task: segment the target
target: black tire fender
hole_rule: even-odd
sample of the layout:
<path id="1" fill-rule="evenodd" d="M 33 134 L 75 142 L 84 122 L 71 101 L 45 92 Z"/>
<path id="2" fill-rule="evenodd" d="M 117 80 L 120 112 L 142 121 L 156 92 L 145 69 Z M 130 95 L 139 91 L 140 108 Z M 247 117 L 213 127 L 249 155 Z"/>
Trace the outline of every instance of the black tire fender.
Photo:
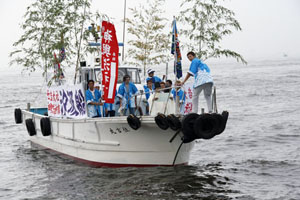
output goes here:
<path id="1" fill-rule="evenodd" d="M 229 112 L 227 111 L 223 111 L 221 115 L 220 115 L 222 118 L 222 122 L 219 127 L 218 132 L 217 131 L 216 135 L 220 134 L 225 130 L 227 122 L 229 116 Z"/>
<path id="2" fill-rule="evenodd" d="M 176 131 L 180 129 L 182 127 L 181 122 L 178 117 L 177 117 L 173 114 L 171 114 L 167 116 L 167 121 L 169 126 L 172 130 Z"/>
<path id="3" fill-rule="evenodd" d="M 18 124 L 22 123 L 23 119 L 22 121 L 22 112 L 20 108 L 16 108 L 14 111 L 14 115 L 16 124 Z"/>
<path id="4" fill-rule="evenodd" d="M 43 136 L 50 136 L 51 134 L 51 126 L 50 119 L 47 117 L 45 117 L 41 119 L 40 122 L 40 128 Z"/>
<path id="5" fill-rule="evenodd" d="M 36 131 L 34 123 L 32 119 L 27 119 L 26 118 L 25 123 L 29 136 L 33 136 L 36 135 Z"/>
<path id="6" fill-rule="evenodd" d="M 132 129 L 137 130 L 141 127 L 141 123 L 140 119 L 135 116 L 136 115 L 130 114 L 127 118 L 128 125 L 132 128 Z"/>
<path id="7" fill-rule="evenodd" d="M 160 113 L 157 113 L 159 114 L 155 117 L 155 121 L 157 125 L 157 126 L 163 130 L 167 130 L 169 128 L 169 124 L 168 123 L 167 118 L 164 114 Z"/>
<path id="8" fill-rule="evenodd" d="M 222 129 L 222 125 L 224 120 L 221 114 L 216 113 L 212 113 L 214 114 L 210 114 L 218 121 L 218 128 L 217 128 L 215 133 L 213 134 L 217 135 L 220 134 L 222 130 L 220 129 Z"/>
<path id="9" fill-rule="evenodd" d="M 219 127 L 219 122 L 213 115 L 209 114 L 201 114 L 196 120 L 194 124 L 194 131 L 197 136 L 197 138 L 208 139 L 210 139 L 214 137 Z"/>
<path id="10" fill-rule="evenodd" d="M 186 115 L 185 115 L 182 120 L 182 131 L 184 136 L 183 138 L 183 142 L 186 143 L 193 141 L 195 139 L 197 139 L 197 137 L 194 131 L 194 126 L 195 120 L 200 116 L 196 113 L 190 113 Z"/>

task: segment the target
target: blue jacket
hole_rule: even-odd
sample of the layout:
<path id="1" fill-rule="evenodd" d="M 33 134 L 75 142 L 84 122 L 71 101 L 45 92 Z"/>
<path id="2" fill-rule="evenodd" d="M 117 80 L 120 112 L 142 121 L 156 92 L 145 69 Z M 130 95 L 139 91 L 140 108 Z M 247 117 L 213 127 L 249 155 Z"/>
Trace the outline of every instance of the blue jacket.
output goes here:
<path id="1" fill-rule="evenodd" d="M 152 77 L 147 77 L 146 79 L 146 83 L 148 80 L 152 80 L 153 85 L 152 86 L 154 90 L 155 88 L 154 89 L 155 85 L 154 83 L 156 82 L 160 82 L 159 83 L 163 81 L 159 78 L 160 77 L 154 76 Z"/>
<path id="2" fill-rule="evenodd" d="M 177 94 L 179 97 L 179 103 L 181 104 L 180 108 L 180 112 L 183 114 L 184 113 L 185 99 L 186 99 L 184 91 L 181 89 L 180 88 L 177 92 Z M 171 92 L 173 96 L 173 99 L 176 103 L 176 90 L 174 89 L 173 88 Z"/>
<path id="3" fill-rule="evenodd" d="M 200 68 L 201 70 L 205 70 L 206 72 L 210 73 L 210 69 L 209 68 L 206 64 L 202 63 L 200 59 L 196 58 L 194 58 L 191 63 L 190 65 L 189 72 L 191 75 L 196 76 L 199 69 Z"/>
<path id="4" fill-rule="evenodd" d="M 119 87 L 117 96 L 121 98 L 122 100 L 122 104 L 123 108 L 135 108 L 135 98 L 133 96 L 138 94 L 138 90 L 135 85 L 131 82 L 129 84 L 129 91 L 127 91 L 125 84 L 126 83 L 122 83 Z"/>
<path id="5" fill-rule="evenodd" d="M 213 83 L 213 80 L 210 74 L 210 70 L 208 66 L 200 61 L 198 58 L 194 58 L 191 63 L 190 68 L 188 72 L 190 74 L 195 78 L 194 88 L 205 83 Z"/>
<path id="6" fill-rule="evenodd" d="M 177 93 L 179 97 L 179 103 L 183 103 L 184 105 L 185 99 L 185 94 L 183 90 L 181 89 L 180 88 L 177 92 Z M 176 101 L 176 90 L 174 89 L 172 89 L 171 93 L 172 93 L 174 101 Z"/>
<path id="7" fill-rule="evenodd" d="M 94 97 L 92 93 L 89 89 L 87 90 L 86 91 L 86 97 L 88 112 L 88 116 L 90 117 L 101 116 L 101 112 L 100 107 L 101 106 L 88 104 L 91 102 L 99 102 L 99 101 L 101 97 L 101 93 L 98 91 L 100 90 L 94 89 L 94 95 L 95 95 Z"/>
<path id="8" fill-rule="evenodd" d="M 146 95 L 146 100 L 148 100 L 150 96 L 153 91 L 154 90 L 150 90 L 147 86 L 147 85 L 142 86 L 144 87 L 145 97 Z"/>

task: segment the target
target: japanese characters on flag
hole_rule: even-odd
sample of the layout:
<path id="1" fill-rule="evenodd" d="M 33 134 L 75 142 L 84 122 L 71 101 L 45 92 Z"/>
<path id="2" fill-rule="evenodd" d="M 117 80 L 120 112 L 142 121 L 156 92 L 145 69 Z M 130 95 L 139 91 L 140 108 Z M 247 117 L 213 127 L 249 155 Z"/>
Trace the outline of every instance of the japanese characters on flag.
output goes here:
<path id="1" fill-rule="evenodd" d="M 192 112 L 192 104 L 193 88 L 193 83 L 188 83 L 184 85 L 185 97 L 186 97 L 185 102 L 184 109 L 184 113 L 185 115 Z"/>
<path id="2" fill-rule="evenodd" d="M 85 118 L 87 117 L 86 108 L 86 103 L 85 99 L 83 86 L 80 84 L 76 85 L 69 86 L 67 85 L 55 87 L 49 87 L 47 90 L 48 110 L 48 114 L 49 116 L 60 117 L 81 118 Z"/>
<path id="3" fill-rule="evenodd" d="M 102 39 L 101 44 L 102 54 L 102 58 L 101 62 L 102 64 L 101 68 L 102 72 L 102 78 L 103 96 L 102 96 L 106 103 L 114 103 L 116 88 L 117 84 L 118 70 L 118 56 L 119 50 L 118 43 L 116 35 L 115 26 L 111 23 L 106 21 L 102 21 Z"/>

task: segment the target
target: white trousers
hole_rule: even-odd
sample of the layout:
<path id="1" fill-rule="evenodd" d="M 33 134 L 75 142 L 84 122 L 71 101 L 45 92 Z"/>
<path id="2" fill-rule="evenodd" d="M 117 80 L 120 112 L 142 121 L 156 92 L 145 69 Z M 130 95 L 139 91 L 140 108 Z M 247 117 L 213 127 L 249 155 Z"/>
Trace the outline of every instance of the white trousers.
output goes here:
<path id="1" fill-rule="evenodd" d="M 198 108 L 199 96 L 203 89 L 204 91 L 204 96 L 207 104 L 208 110 L 208 112 L 212 112 L 212 89 L 213 83 L 207 83 L 202 85 L 201 85 L 193 89 L 193 93 L 192 102 L 193 103 L 192 110 L 194 113 L 198 113 Z"/>

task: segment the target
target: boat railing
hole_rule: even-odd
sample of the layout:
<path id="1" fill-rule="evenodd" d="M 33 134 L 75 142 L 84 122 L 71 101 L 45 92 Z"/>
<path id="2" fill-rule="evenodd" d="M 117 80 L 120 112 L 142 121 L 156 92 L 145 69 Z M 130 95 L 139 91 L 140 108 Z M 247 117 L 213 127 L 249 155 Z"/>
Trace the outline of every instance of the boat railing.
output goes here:
<path id="1" fill-rule="evenodd" d="M 151 107 L 149 113 L 149 115 L 151 115 L 153 107 L 154 107 L 156 94 L 161 93 L 159 92 L 164 92 L 167 90 L 169 90 L 168 95 L 168 97 L 164 106 L 163 112 L 161 113 L 165 114 L 167 110 L 167 108 L 169 101 L 172 89 L 182 88 L 182 86 L 173 86 L 171 87 L 167 87 L 162 89 L 158 89 L 148 92 L 141 91 L 137 94 L 132 96 L 130 99 L 137 97 L 141 97 L 139 99 L 139 104 L 138 102 L 137 108 L 141 106 L 142 99 L 143 95 L 149 94 L 153 94 L 154 96 L 154 98 L 152 98 Z M 217 105 L 217 101 L 216 86 L 213 87 L 212 98 L 212 109 L 213 113 L 218 113 Z M 175 106 L 177 108 L 181 107 L 179 105 L 179 97 L 176 93 L 176 97 Z M 137 110 L 136 108 L 135 115 L 137 115 L 138 108 Z M 179 114 L 177 110 L 175 113 L 175 114 Z M 126 105 L 124 106 L 127 106 L 129 102 L 129 100 Z M 204 112 L 204 109 L 201 110 L 203 110 L 202 113 Z M 176 92 L 178 91 L 176 90 L 175 90 Z"/>
<path id="2" fill-rule="evenodd" d="M 134 99 L 135 97 L 139 97 L 139 101 L 137 107 L 137 108 L 135 111 L 135 115 L 137 115 L 138 108 L 140 108 L 142 103 L 143 95 L 150 94 L 150 95 L 154 95 L 153 99 L 152 97 L 151 107 L 149 110 L 149 115 L 151 115 L 153 107 L 154 107 L 156 100 L 156 95 L 162 92 L 169 90 L 167 99 L 164 105 L 163 112 L 161 113 L 165 114 L 167 110 L 167 108 L 169 101 L 172 89 L 175 89 L 183 87 L 181 86 L 171 86 L 173 87 L 168 87 L 160 89 L 156 89 L 152 91 L 148 92 L 144 92 L 143 90 L 139 91 L 138 94 L 132 95 L 130 98 L 130 100 Z M 176 95 L 176 102 L 175 106 L 178 107 L 179 107 L 179 97 L 180 96 Z M 125 105 L 125 107 L 127 107 L 129 103 L 129 101 L 127 101 Z M 176 114 L 180 114 L 178 113 L 173 113 Z M 176 92 L 178 91 L 176 90 L 175 90 Z M 140 114 L 141 116 L 141 113 Z"/>

